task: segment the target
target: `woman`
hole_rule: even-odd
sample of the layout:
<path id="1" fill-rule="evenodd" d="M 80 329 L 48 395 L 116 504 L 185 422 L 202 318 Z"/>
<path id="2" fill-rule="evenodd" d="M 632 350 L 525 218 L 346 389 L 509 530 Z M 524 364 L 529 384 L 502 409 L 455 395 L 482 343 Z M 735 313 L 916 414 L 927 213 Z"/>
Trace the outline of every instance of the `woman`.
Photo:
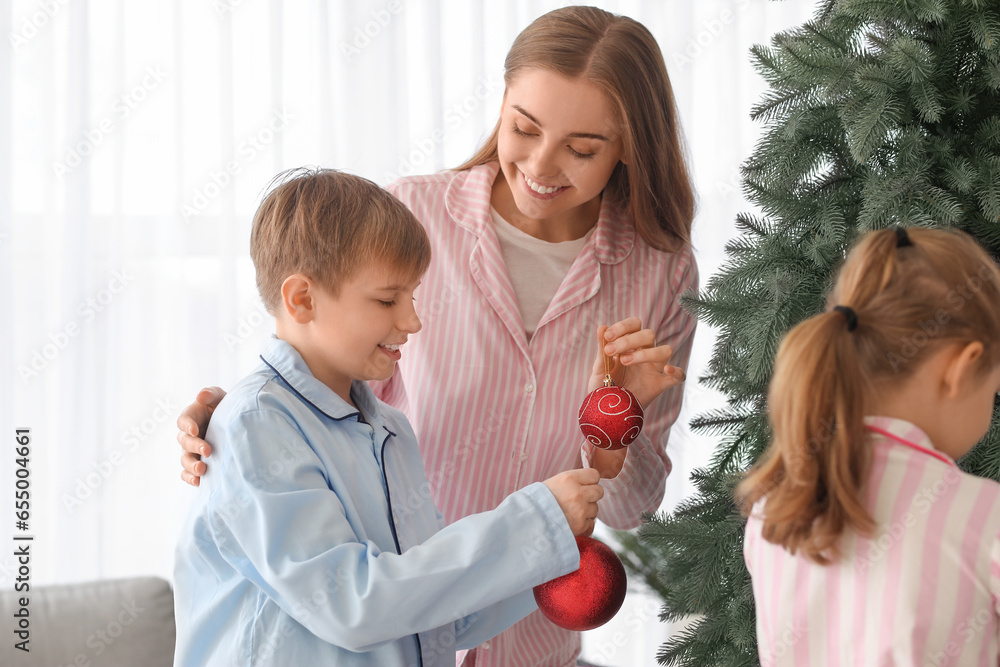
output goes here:
<path id="1" fill-rule="evenodd" d="M 613 528 L 637 527 L 643 513 L 659 507 L 670 465 L 666 450 L 669 431 L 680 410 L 682 389 L 676 386 L 684 380 L 696 319 L 679 305 L 680 294 L 697 288 L 697 271 L 689 243 L 694 200 L 681 147 L 672 92 L 661 53 L 649 30 L 633 20 L 590 7 L 566 7 L 541 16 L 517 37 L 505 61 L 505 93 L 500 119 L 484 146 L 458 170 L 401 179 L 389 186 L 425 226 L 433 248 L 432 263 L 417 294 L 417 308 L 425 329 L 408 344 L 391 379 L 374 387 L 381 399 L 403 410 L 415 428 L 431 487 L 427 492 L 449 521 L 494 507 L 508 494 L 530 483 L 582 465 L 598 468 L 606 479 L 600 518 Z M 601 385 L 605 366 L 592 341 L 599 334 L 606 354 L 618 356 L 615 379 L 635 394 L 646 411 L 643 434 L 625 450 L 605 451 L 583 441 L 576 415 L 586 393 Z M 560 629 L 537 612 L 465 656 L 463 665 L 574 665 L 580 650 L 580 633 Z M 222 390 L 204 390 L 179 418 L 185 480 L 196 485 L 211 447 L 200 438 Z"/>

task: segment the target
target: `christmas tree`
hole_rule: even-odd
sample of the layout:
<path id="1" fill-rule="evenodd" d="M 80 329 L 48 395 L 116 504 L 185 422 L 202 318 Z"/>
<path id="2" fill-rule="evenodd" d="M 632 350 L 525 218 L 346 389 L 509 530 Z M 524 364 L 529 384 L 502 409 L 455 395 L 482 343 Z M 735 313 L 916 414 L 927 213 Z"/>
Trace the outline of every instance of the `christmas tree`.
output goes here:
<path id="1" fill-rule="evenodd" d="M 764 135 L 742 169 L 744 193 L 761 213 L 737 217 L 740 236 L 726 246 L 727 263 L 689 303 L 701 320 L 718 328 L 719 334 L 705 383 L 725 393 L 728 407 L 696 418 L 693 428 L 718 437 L 718 446 L 709 466 L 694 473 L 696 493 L 671 514 L 651 516 L 636 537 L 621 533 L 624 561 L 664 598 L 661 621 L 691 621 L 662 647 L 657 659 L 664 665 L 757 665 L 752 589 L 741 551 L 745 522 L 733 500 L 733 490 L 742 473 L 759 458 L 769 441 L 765 394 L 779 340 L 796 323 L 821 310 L 834 273 L 848 246 L 863 232 L 892 225 L 957 227 L 971 233 L 995 256 L 1000 249 L 1000 0 L 825 0 L 809 23 L 774 36 L 771 46 L 751 49 L 755 66 L 771 87 L 751 116 L 764 124 Z M 997 479 L 1000 472 L 1000 428 L 995 414 L 994 425 L 984 441 L 959 463 L 969 472 Z"/>

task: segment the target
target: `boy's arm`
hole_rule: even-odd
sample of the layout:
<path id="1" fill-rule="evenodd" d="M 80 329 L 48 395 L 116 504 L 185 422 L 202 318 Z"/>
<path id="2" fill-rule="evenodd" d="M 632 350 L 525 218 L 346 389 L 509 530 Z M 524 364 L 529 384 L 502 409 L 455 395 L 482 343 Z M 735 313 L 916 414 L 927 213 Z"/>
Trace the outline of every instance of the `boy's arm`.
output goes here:
<path id="1" fill-rule="evenodd" d="M 474 648 L 493 638 L 538 608 L 531 589 L 512 596 L 489 607 L 459 620 L 456 624 L 456 648 L 461 650 Z"/>
<path id="2" fill-rule="evenodd" d="M 464 518 L 401 554 L 383 552 L 372 542 L 361 542 L 349 523 L 345 503 L 330 487 L 323 465 L 291 420 L 281 412 L 255 411 L 241 414 L 220 433 L 234 456 L 218 463 L 215 472 L 221 476 L 209 502 L 213 536 L 229 563 L 318 638 L 353 651 L 369 650 L 404 636 L 443 626 L 533 586 L 576 569 L 580 563 L 576 543 L 561 507 L 544 484 L 536 483 L 507 498 L 496 510 Z M 316 606 L 316 598 L 329 601 Z"/>

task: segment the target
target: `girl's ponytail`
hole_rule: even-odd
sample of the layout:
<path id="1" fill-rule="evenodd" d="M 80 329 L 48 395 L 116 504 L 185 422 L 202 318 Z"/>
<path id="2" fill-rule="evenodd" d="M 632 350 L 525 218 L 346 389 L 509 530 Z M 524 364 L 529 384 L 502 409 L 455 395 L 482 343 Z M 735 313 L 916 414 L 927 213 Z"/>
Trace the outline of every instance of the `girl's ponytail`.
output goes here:
<path id="1" fill-rule="evenodd" d="M 854 311 L 830 310 L 800 323 L 787 334 L 779 348 L 769 392 L 770 417 L 775 435 L 766 459 L 749 474 L 738 487 L 737 496 L 748 508 L 765 495 L 763 538 L 824 564 L 837 557 L 837 539 L 847 527 L 867 533 L 875 524 L 858 494 L 870 463 L 864 444 L 864 401 L 869 389 L 859 366 L 856 337 L 864 333 L 865 323 L 859 319 L 854 331 L 850 331 Z"/>
<path id="2" fill-rule="evenodd" d="M 868 233 L 849 254 L 839 272 L 825 312 L 803 321 L 788 333 L 779 347 L 768 395 L 769 417 L 773 433 L 769 450 L 739 485 L 735 493 L 746 514 L 761 500 L 755 512 L 763 517 L 762 537 L 824 564 L 839 558 L 838 540 L 847 529 L 869 535 L 875 526 L 863 495 L 871 460 L 864 420 L 876 399 L 911 377 L 942 345 L 980 341 L 985 346 L 978 370 L 985 372 L 1000 366 L 1000 269 L 974 239 L 959 231 L 912 228 L 906 231 L 895 228 Z"/>

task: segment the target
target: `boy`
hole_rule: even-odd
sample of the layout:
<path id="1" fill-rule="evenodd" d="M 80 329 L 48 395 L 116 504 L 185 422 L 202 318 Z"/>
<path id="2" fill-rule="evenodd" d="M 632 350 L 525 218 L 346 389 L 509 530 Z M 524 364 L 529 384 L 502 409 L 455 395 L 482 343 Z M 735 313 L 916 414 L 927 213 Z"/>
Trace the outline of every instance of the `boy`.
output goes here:
<path id="1" fill-rule="evenodd" d="M 535 609 L 530 587 L 577 569 L 580 559 L 573 535 L 590 533 L 603 492 L 594 469 L 571 470 L 512 494 L 495 510 L 467 517 L 442 529 L 412 430 L 401 412 L 377 400 L 365 382 L 390 378 L 408 336 L 421 329 L 412 297 L 431 255 L 425 230 L 400 201 L 368 180 L 330 170 L 293 171 L 264 199 L 253 220 L 251 251 L 262 301 L 276 319 L 276 336 L 261 355 L 263 364 L 229 393 L 212 417 L 207 436 L 216 446 L 218 462 L 206 476 L 176 552 L 175 589 L 178 632 L 175 665 L 303 665 L 454 666 L 456 648 L 475 647 Z"/>

